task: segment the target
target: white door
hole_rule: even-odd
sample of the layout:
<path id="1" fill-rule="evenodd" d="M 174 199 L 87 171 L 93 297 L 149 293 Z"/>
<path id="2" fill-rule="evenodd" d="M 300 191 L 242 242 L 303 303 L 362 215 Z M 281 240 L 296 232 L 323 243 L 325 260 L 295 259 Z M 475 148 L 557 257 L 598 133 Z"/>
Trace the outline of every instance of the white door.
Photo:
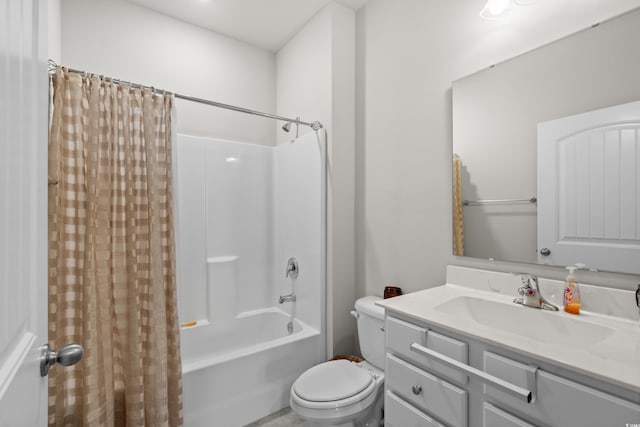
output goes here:
<path id="1" fill-rule="evenodd" d="M 545 264 L 562 265 L 582 263 L 591 268 L 640 274 L 640 102 L 633 102 L 538 124 L 538 261 Z M 551 251 L 547 256 L 545 249 Z"/>
<path id="2" fill-rule="evenodd" d="M 0 198 L 2 205 L 0 211 L 0 427 L 46 426 L 47 394 L 47 380 L 40 375 L 40 347 L 47 342 L 47 125 L 46 0 L 0 0 Z"/>

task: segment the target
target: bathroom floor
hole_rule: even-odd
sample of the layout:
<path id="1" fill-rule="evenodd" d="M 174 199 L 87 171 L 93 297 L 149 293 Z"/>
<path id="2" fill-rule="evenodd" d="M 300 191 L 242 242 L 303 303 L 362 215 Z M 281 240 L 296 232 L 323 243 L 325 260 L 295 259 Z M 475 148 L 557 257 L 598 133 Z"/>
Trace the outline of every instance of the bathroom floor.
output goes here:
<path id="1" fill-rule="evenodd" d="M 244 427 L 305 427 L 305 422 L 287 407 L 277 412 L 263 418 Z"/>

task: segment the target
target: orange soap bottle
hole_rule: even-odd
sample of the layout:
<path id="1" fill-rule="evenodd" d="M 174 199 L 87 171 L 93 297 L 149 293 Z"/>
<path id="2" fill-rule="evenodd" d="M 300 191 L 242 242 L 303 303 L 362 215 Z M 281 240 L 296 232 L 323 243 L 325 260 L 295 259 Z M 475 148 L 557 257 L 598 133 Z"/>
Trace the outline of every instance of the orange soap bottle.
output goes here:
<path id="1" fill-rule="evenodd" d="M 581 303 L 580 296 L 579 286 L 575 279 L 574 272 L 577 268 L 574 266 L 569 266 L 565 268 L 570 271 L 567 277 L 566 277 L 564 289 L 563 296 L 564 311 L 571 314 L 580 314 Z"/>

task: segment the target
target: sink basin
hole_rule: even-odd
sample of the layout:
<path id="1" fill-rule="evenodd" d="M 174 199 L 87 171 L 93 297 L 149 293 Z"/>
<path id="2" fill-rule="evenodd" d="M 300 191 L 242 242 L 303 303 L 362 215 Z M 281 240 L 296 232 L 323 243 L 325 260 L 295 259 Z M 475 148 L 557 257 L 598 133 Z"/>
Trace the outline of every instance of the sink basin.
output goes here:
<path id="1" fill-rule="evenodd" d="M 608 327 L 567 317 L 559 313 L 527 307 L 514 303 L 501 302 L 466 296 L 459 296 L 434 307 L 435 310 L 460 318 L 466 318 L 476 323 L 543 343 L 576 346 L 583 346 L 590 345 L 603 340 L 613 334 L 614 330 Z"/>

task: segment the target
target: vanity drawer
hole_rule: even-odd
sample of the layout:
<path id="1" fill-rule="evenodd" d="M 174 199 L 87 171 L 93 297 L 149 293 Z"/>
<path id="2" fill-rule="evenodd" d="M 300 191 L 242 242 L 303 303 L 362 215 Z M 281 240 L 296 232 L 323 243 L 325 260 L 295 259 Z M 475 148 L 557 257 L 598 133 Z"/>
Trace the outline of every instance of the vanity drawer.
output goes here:
<path id="1" fill-rule="evenodd" d="M 522 420 L 484 401 L 483 408 L 483 427 L 534 427 L 533 425 Z"/>
<path id="2" fill-rule="evenodd" d="M 417 408 L 431 414 L 452 427 L 467 427 L 467 392 L 392 355 L 387 353 L 386 370 L 386 382 L 388 390 L 401 397 Z"/>
<path id="3" fill-rule="evenodd" d="M 445 427 L 444 425 L 436 421 L 388 390 L 385 397 L 385 427 Z"/>
<path id="4" fill-rule="evenodd" d="M 416 325 L 391 317 L 387 317 L 386 326 L 387 347 L 389 351 L 399 356 L 452 381 L 462 385 L 467 384 L 467 376 L 452 368 L 427 358 L 411 350 L 411 344 L 416 343 L 461 362 L 467 363 L 468 352 L 466 343 Z"/>
<path id="5" fill-rule="evenodd" d="M 533 399 L 535 399 L 536 387 L 536 377 L 537 367 L 529 365 L 523 363 L 485 350 L 483 354 L 485 372 L 508 382 L 512 384 L 530 391 L 534 394 Z M 521 401 L 504 391 L 495 388 L 489 385 L 484 385 L 484 393 L 489 396 L 495 397 L 499 401 L 504 400 L 505 397 L 516 400 Z"/>
<path id="6" fill-rule="evenodd" d="M 387 316 L 385 328 L 386 331 L 387 347 L 390 351 L 411 360 L 415 360 L 418 356 L 410 350 L 410 345 L 415 342 L 424 345 L 426 344 L 426 339 L 427 329 L 392 317 Z"/>
<path id="7" fill-rule="evenodd" d="M 485 351 L 485 372 L 525 388 L 530 388 L 534 393 L 534 400 L 529 404 L 523 402 L 513 396 L 485 385 L 485 393 L 486 399 L 514 409 L 518 412 L 536 419 L 543 423 L 567 427 L 622 425 L 640 423 L 640 405 L 630 402 L 595 389 L 538 369 L 535 373 L 535 379 L 533 383 L 527 384 L 526 378 L 531 377 L 524 372 L 532 367 L 511 359 Z"/>

